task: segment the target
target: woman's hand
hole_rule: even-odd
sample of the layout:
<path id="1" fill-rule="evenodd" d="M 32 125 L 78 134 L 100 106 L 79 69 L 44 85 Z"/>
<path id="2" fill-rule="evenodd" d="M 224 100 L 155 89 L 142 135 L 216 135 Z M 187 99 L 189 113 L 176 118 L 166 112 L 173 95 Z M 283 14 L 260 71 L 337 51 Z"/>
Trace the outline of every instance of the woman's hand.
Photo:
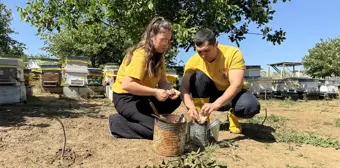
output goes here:
<path id="1" fill-rule="evenodd" d="M 177 99 L 180 95 L 180 92 L 179 91 L 175 89 L 170 89 L 172 90 L 167 90 L 168 94 L 169 94 L 169 98 L 173 100 Z"/>
<path id="2" fill-rule="evenodd" d="M 154 96 L 158 99 L 157 100 L 161 101 L 165 101 L 169 96 L 169 94 L 166 90 L 162 89 L 156 89 L 155 92 Z"/>

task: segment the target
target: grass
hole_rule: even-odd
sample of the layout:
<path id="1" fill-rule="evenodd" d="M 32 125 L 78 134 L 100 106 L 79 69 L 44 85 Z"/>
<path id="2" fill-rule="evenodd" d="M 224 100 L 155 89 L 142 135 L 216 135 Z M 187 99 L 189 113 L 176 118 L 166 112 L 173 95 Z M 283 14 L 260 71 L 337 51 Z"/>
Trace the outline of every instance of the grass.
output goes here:
<path id="1" fill-rule="evenodd" d="M 321 112 L 329 112 L 329 110 L 327 109 L 322 109 Z"/>
<path id="2" fill-rule="evenodd" d="M 286 127 L 286 122 L 288 119 L 278 115 L 272 114 L 267 117 L 264 125 L 270 126 L 276 130 L 272 134 L 277 142 L 291 143 L 298 145 L 310 145 L 318 147 L 340 149 L 340 143 L 337 139 L 330 137 L 321 136 L 316 133 L 306 132 L 298 132 L 291 130 Z M 251 119 L 247 120 L 248 123 L 261 124 L 264 119 L 264 115 L 257 115 Z M 298 102 L 288 100 L 284 100 L 283 102 L 279 102 L 279 106 L 283 106 L 290 109 L 289 111 L 291 111 L 292 106 Z M 335 126 L 340 128 L 340 118 L 335 120 Z M 333 125 L 332 123 L 328 122 L 324 122 L 324 125 Z M 329 112 L 329 109 L 322 109 L 321 112 Z M 278 102 L 267 102 L 273 104 Z M 330 102 L 323 102 L 324 105 Z M 287 150 L 294 150 L 292 147 Z M 270 146 L 264 146 L 267 148 Z"/>
<path id="3" fill-rule="evenodd" d="M 295 151 L 295 148 L 293 146 L 289 146 L 288 149 L 290 151 Z"/>
<path id="4" fill-rule="evenodd" d="M 297 104 L 298 102 L 299 101 L 295 101 L 290 98 L 285 98 L 284 100 L 280 101 L 279 102 L 279 106 L 284 107 L 288 107 L 288 108 L 292 106 L 293 105 Z"/>
<path id="5" fill-rule="evenodd" d="M 202 167 L 221 168 L 227 168 L 226 164 L 216 161 L 212 154 L 214 150 L 215 152 L 216 147 L 212 146 L 213 147 L 208 148 L 204 151 L 200 152 L 199 150 L 195 152 L 195 151 L 186 154 L 180 157 L 178 157 L 170 159 L 166 162 L 163 160 L 162 164 L 158 165 L 146 166 L 139 166 L 136 168 L 171 168 L 184 167 L 182 168 L 191 167 Z"/>
<path id="6" fill-rule="evenodd" d="M 287 119 L 281 116 L 273 114 L 272 114 L 268 116 L 267 117 L 267 118 L 264 123 L 265 125 L 269 125 L 276 129 L 277 129 L 283 126 L 284 123 Z M 264 122 L 265 116 L 259 115 L 257 116 L 256 116 L 246 121 L 248 123 L 258 124 L 262 124 L 263 120 Z"/>
<path id="7" fill-rule="evenodd" d="M 137 168 L 178 168 L 176 167 L 187 168 L 195 167 L 199 168 L 203 167 L 216 168 L 227 168 L 227 167 L 226 163 L 216 160 L 216 159 L 214 154 L 217 149 L 222 148 L 230 148 L 232 152 L 231 152 L 233 157 L 237 157 L 238 156 L 234 154 L 234 149 L 238 147 L 239 147 L 237 143 L 231 140 L 227 140 L 222 142 L 209 144 L 205 149 L 201 151 L 201 149 L 197 148 L 187 148 L 188 152 L 182 155 L 183 156 L 173 157 L 169 159 L 163 159 L 163 160 L 161 164 L 151 165 L 142 166 L 142 165 L 137 166 Z"/>
<path id="8" fill-rule="evenodd" d="M 287 119 L 281 116 L 273 114 L 272 114 L 267 117 L 267 118 L 264 124 L 272 127 L 276 130 L 273 134 L 277 142 L 292 143 L 299 145 L 307 144 L 319 147 L 340 149 L 340 142 L 337 140 L 333 138 L 329 137 L 325 138 L 321 136 L 314 133 L 304 132 L 306 133 L 299 133 L 292 130 L 287 130 L 285 126 L 285 122 L 289 119 Z M 264 116 L 260 115 L 252 118 L 247 121 L 249 123 L 261 124 L 264 120 Z M 337 127 L 340 127 L 340 119 L 337 119 L 336 122 Z"/>
<path id="9" fill-rule="evenodd" d="M 113 104 L 111 100 L 108 98 L 107 97 L 104 101 L 105 105 L 108 105 Z"/>
<path id="10" fill-rule="evenodd" d="M 292 131 L 284 131 L 277 133 L 275 137 L 278 142 L 293 143 L 300 145 L 307 144 L 319 147 L 329 148 L 333 148 L 340 149 L 340 143 L 339 141 L 335 139 L 330 137 L 326 138 L 324 138 L 314 133 L 299 133 Z"/>
<path id="11" fill-rule="evenodd" d="M 336 120 L 336 127 L 340 127 L 340 118 L 339 118 L 337 119 Z"/>
<path id="12" fill-rule="evenodd" d="M 267 149 L 271 146 L 270 145 L 269 143 L 265 143 L 264 145 L 266 150 Z"/>
<path id="13" fill-rule="evenodd" d="M 287 164 L 286 163 L 286 167 L 289 168 L 304 168 L 300 166 L 295 166 Z"/>

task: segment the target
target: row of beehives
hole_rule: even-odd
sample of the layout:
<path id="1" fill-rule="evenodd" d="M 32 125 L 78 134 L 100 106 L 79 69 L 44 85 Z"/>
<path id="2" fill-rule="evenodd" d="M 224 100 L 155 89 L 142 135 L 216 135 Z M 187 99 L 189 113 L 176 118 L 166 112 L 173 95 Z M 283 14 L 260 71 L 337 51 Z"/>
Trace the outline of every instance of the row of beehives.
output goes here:
<path id="1" fill-rule="evenodd" d="M 41 85 L 43 90 L 53 93 L 63 94 L 68 97 L 77 97 L 100 96 L 105 95 L 105 88 L 114 82 L 118 69 L 118 65 L 114 64 L 106 64 L 103 70 L 99 68 L 89 68 L 87 61 L 84 60 L 84 58 L 72 57 L 74 58 L 68 58 L 64 67 L 59 64 L 44 63 L 39 65 L 38 68 L 40 71 L 35 70 L 34 72 L 36 79 L 40 80 Z"/>
<path id="2" fill-rule="evenodd" d="M 39 80 L 45 91 L 57 93 L 62 93 L 68 95 L 75 93 L 84 95 L 88 92 L 95 94 L 95 92 L 103 93 L 106 97 L 112 100 L 112 92 L 111 87 L 115 80 L 116 76 L 118 72 L 119 65 L 114 63 L 109 63 L 105 65 L 102 70 L 99 68 L 88 68 L 88 64 L 84 58 L 74 57 L 68 57 L 63 68 L 58 64 L 49 62 L 46 59 L 43 61 L 35 59 L 29 63 L 29 67 L 32 71 L 35 77 L 31 79 Z M 178 76 L 173 69 L 167 69 L 167 78 L 170 84 L 174 87 L 178 88 Z M 79 87 L 77 88 L 70 88 L 72 87 Z M 80 88 L 85 87 L 89 89 Z"/>
<path id="3" fill-rule="evenodd" d="M 31 89 L 29 85 L 27 83 L 25 79 L 26 79 L 24 75 L 24 64 L 22 60 L 18 59 L 10 59 L 0 58 L 0 104 L 9 104 L 16 103 L 25 102 L 30 95 L 31 95 Z"/>
<path id="4" fill-rule="evenodd" d="M 22 59 L 0 58 L 0 85 L 2 88 L 12 86 L 10 87 L 16 86 L 17 90 L 22 90 L 19 92 L 24 92 L 25 89 L 18 89 L 19 88 L 26 85 L 26 90 L 31 91 L 30 86 L 40 86 L 41 89 L 47 92 L 59 94 L 65 93 L 72 96 L 77 95 L 83 95 L 87 96 L 89 94 L 93 95 L 102 94 L 104 95 L 106 85 L 109 85 L 114 82 L 118 70 L 118 66 L 115 64 L 107 64 L 103 70 L 96 68 L 89 68 L 86 58 L 71 57 L 66 60 L 64 66 L 54 59 L 43 59 L 43 61 L 39 59 L 31 59 L 25 64 Z M 21 95 L 16 91 L 11 91 L 11 89 L 1 89 L 0 95 Z M 6 102 L 13 103 L 18 101 L 11 101 L 8 96 L 0 96 L 0 104 L 6 97 Z"/>
<path id="5" fill-rule="evenodd" d="M 37 59 L 30 60 L 28 64 L 28 69 L 31 69 L 31 73 L 34 74 L 33 79 L 41 81 L 41 85 L 46 87 L 67 86 L 79 87 L 90 86 L 95 86 L 104 85 L 110 81 L 116 75 L 117 69 L 117 65 L 113 64 L 107 64 L 102 71 L 100 68 L 88 68 L 88 58 L 82 57 L 68 57 L 65 62 L 64 66 L 54 60 L 55 61 L 46 61 L 46 58 L 44 61 Z"/>
<path id="6" fill-rule="evenodd" d="M 330 99 L 339 97 L 339 93 L 338 89 L 339 85 L 339 82 L 335 80 L 329 80 L 310 78 L 303 78 L 295 77 L 280 79 L 276 79 L 261 77 L 262 78 L 245 79 L 245 84 L 250 91 L 257 97 L 262 99 L 279 98 L 304 99 Z"/>

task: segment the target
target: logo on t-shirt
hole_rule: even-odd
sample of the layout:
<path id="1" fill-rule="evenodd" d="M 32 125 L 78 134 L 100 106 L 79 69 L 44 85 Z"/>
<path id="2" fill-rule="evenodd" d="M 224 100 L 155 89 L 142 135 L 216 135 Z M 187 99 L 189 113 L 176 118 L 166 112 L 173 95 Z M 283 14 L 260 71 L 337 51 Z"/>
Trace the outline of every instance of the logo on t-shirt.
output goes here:
<path id="1" fill-rule="evenodd" d="M 219 72 L 221 79 L 229 79 L 227 77 L 227 73 L 226 68 L 222 68 L 224 69 L 220 69 Z"/>

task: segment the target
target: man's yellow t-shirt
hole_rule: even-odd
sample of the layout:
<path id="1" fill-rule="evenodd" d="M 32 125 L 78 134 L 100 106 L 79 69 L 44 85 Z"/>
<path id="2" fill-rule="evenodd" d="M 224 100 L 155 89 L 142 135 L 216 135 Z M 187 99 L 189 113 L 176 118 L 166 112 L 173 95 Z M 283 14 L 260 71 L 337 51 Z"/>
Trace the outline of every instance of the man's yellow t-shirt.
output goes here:
<path id="1" fill-rule="evenodd" d="M 193 74 L 195 70 L 199 70 L 205 73 L 215 84 L 218 90 L 223 91 L 227 89 L 230 85 L 230 80 L 229 82 L 228 74 L 229 70 L 235 69 L 239 69 L 244 70 L 245 68 L 245 62 L 243 58 L 243 56 L 240 50 L 234 47 L 219 44 L 218 47 L 218 55 L 214 61 L 212 62 L 208 62 L 203 60 L 197 53 L 190 58 L 187 62 L 185 66 L 184 72 L 184 76 L 191 75 Z"/>
<path id="2" fill-rule="evenodd" d="M 128 65 L 127 66 L 126 59 L 128 57 L 125 57 L 120 66 L 117 75 L 116 80 L 112 87 L 113 92 L 120 94 L 123 93 L 130 93 L 125 90 L 122 89 L 122 81 L 125 76 L 128 76 L 139 80 L 139 84 L 153 88 L 155 88 L 163 75 L 165 78 L 165 62 L 163 59 L 163 67 L 160 72 L 160 75 L 155 76 L 151 77 L 148 75 L 146 67 L 147 63 L 147 54 L 144 49 L 140 48 L 137 48 L 133 53 L 130 64 Z"/>

